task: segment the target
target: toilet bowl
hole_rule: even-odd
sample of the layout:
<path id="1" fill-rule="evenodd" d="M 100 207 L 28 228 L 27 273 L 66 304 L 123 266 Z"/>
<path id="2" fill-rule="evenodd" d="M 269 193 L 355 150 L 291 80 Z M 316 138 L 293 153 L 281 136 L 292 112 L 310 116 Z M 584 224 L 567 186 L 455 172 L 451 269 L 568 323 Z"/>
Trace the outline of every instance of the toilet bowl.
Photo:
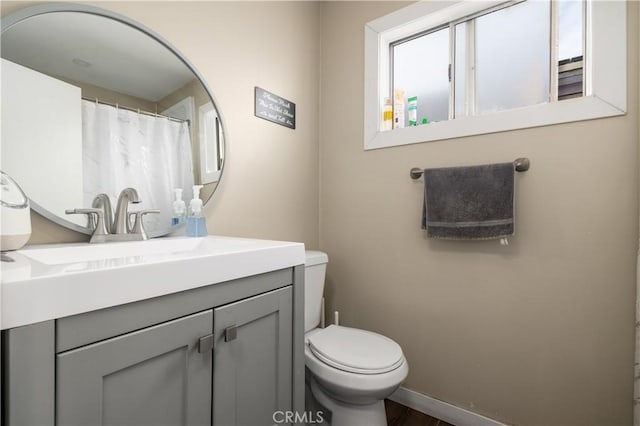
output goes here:
<path id="1" fill-rule="evenodd" d="M 396 342 L 380 334 L 364 330 L 336 325 L 331 325 L 325 328 L 317 328 L 320 322 L 320 310 L 326 267 L 329 258 L 325 253 L 314 251 L 307 251 L 305 270 L 305 362 L 308 382 L 313 396 L 320 405 L 330 412 L 329 418 L 332 426 L 381 426 L 387 424 L 383 400 L 396 390 L 408 374 L 408 365 L 400 347 Z"/>

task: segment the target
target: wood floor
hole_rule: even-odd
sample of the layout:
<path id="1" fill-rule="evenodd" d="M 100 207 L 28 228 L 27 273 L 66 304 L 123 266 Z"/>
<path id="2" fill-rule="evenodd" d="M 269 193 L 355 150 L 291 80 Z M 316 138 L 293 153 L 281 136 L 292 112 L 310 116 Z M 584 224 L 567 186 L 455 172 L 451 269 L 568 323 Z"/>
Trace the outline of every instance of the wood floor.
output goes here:
<path id="1" fill-rule="evenodd" d="M 385 404 L 388 426 L 454 426 L 446 422 L 435 418 L 434 418 L 390 400 L 384 400 Z"/>

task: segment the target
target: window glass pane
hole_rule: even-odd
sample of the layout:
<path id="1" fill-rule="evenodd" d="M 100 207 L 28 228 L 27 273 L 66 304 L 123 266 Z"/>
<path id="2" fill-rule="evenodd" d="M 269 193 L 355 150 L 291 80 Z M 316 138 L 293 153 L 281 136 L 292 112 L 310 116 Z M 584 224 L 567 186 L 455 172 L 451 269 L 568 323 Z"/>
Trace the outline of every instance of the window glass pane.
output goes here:
<path id="1" fill-rule="evenodd" d="M 460 117 L 466 115 L 466 111 L 465 102 L 467 90 L 467 80 L 466 71 L 467 67 L 466 60 L 466 29 L 467 23 L 462 23 L 455 26 L 455 90 L 454 94 L 455 104 L 455 117 Z"/>
<path id="2" fill-rule="evenodd" d="M 560 0 L 558 3 L 558 43 L 559 47 L 558 54 L 558 99 L 560 100 L 583 96 L 583 2 L 574 0 Z"/>
<path id="3" fill-rule="evenodd" d="M 394 46 L 393 51 L 393 80 L 394 94 L 397 89 L 404 91 L 405 111 L 405 127 L 408 123 L 407 99 L 417 95 L 417 120 L 420 124 L 423 118 L 427 118 L 429 122 L 448 120 L 449 98 L 449 84 L 448 77 L 449 55 L 449 28 L 440 30 Z"/>
<path id="4" fill-rule="evenodd" d="M 476 74 L 477 110 L 480 114 L 541 103 L 549 101 L 550 55 L 550 2 L 546 0 L 538 0 L 525 2 L 476 18 Z"/>
<path id="5" fill-rule="evenodd" d="M 558 18 L 559 24 L 558 28 L 559 46 L 559 52 L 558 57 L 560 61 L 579 57 L 583 55 L 583 23 L 582 14 L 583 2 L 574 0 L 560 0 L 558 3 Z"/>

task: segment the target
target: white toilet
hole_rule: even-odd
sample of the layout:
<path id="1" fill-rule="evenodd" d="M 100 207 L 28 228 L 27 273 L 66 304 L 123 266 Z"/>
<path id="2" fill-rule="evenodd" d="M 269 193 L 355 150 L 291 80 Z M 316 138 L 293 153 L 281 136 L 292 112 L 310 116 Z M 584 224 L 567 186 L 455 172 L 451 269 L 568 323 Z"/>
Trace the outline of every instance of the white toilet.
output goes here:
<path id="1" fill-rule="evenodd" d="M 387 424 L 383 400 L 396 390 L 408 374 L 408 365 L 400 347 L 396 342 L 379 334 L 354 328 L 332 325 L 323 329 L 319 327 L 321 316 L 321 303 L 328 257 L 325 253 L 317 251 L 307 251 L 305 270 L 305 362 L 307 369 L 307 380 L 314 398 L 318 402 L 331 413 L 331 426 L 381 426 Z"/>

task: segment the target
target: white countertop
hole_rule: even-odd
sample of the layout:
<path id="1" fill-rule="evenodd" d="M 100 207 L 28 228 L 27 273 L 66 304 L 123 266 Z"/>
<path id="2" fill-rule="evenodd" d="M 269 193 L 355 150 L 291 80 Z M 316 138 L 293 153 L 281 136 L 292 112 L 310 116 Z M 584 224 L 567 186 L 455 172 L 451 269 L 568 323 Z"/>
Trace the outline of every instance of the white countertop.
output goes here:
<path id="1" fill-rule="evenodd" d="M 14 262 L 0 262 L 1 280 L 1 328 L 6 329 L 132 302 L 303 264 L 305 260 L 304 244 L 300 243 L 215 236 L 198 238 L 177 237 L 152 239 L 147 241 L 97 244 L 66 244 L 31 246 L 7 254 Z"/>

